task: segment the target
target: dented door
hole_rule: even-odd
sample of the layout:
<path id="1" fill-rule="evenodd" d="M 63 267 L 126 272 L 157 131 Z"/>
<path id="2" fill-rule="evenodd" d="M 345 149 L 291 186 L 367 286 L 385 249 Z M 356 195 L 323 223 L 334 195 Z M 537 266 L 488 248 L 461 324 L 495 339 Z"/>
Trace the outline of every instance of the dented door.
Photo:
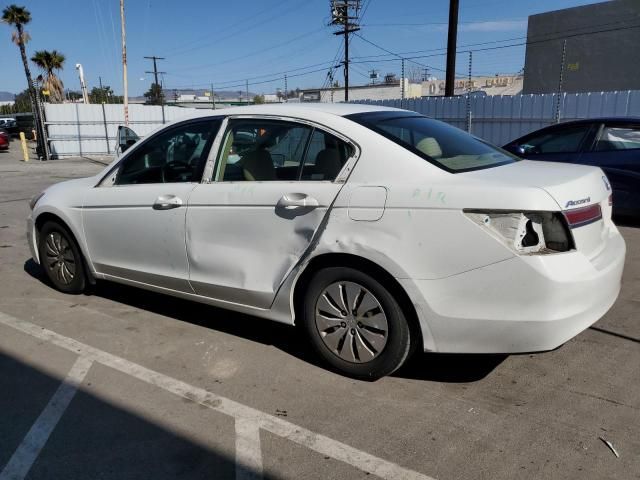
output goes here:
<path id="1" fill-rule="evenodd" d="M 270 306 L 281 283 L 307 249 L 343 184 L 330 182 L 273 182 L 221 182 L 198 185 L 191 194 L 186 218 L 186 238 L 191 286 L 197 294 L 230 302 L 264 308 Z"/>

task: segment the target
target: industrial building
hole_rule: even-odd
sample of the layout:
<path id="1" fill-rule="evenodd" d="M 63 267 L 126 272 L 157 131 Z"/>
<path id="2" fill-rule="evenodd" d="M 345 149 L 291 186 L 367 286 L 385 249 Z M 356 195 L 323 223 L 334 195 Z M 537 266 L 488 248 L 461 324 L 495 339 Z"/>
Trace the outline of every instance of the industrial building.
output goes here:
<path id="1" fill-rule="evenodd" d="M 482 76 L 456 80 L 454 91 L 455 95 L 463 95 L 469 92 L 476 92 L 480 91 L 487 95 L 513 95 L 522 93 L 523 76 L 519 75 L 497 75 L 493 76 Z M 349 87 L 349 101 L 374 100 L 386 100 L 399 99 L 403 97 L 401 81 L 395 79 L 381 83 Z M 442 96 L 445 92 L 445 80 L 429 77 L 431 79 L 417 83 L 411 82 L 407 78 L 403 79 L 404 85 L 404 99 L 432 96 Z M 311 89 L 303 90 L 300 98 L 302 102 L 344 102 L 344 87 L 331 87 L 329 88 Z"/>
<path id="2" fill-rule="evenodd" d="M 631 90 L 640 89 L 640 0 L 614 0 L 605 2 L 543 13 L 529 16 L 528 26 L 523 93 L 529 94 L 563 92 L 581 92 Z"/>
<path id="3" fill-rule="evenodd" d="M 470 79 L 456 79 L 454 85 L 454 95 L 463 95 L 469 92 L 476 92 L 480 91 L 487 95 L 514 95 L 522 93 L 523 83 L 523 79 L 522 75 L 502 75 L 498 74 L 494 76 L 474 76 Z M 422 81 L 422 96 L 441 96 L 445 94 L 445 79 L 432 79 L 427 81 Z"/>
<path id="4" fill-rule="evenodd" d="M 349 101 L 368 100 L 385 100 L 403 98 L 403 83 L 404 85 L 404 98 L 418 98 L 422 96 L 422 85 L 419 83 L 411 83 L 406 77 L 401 81 L 394 78 L 388 78 L 385 82 L 374 84 L 356 86 L 350 84 L 349 91 Z M 302 90 L 300 100 L 303 102 L 345 102 L 345 92 L 344 87 L 330 87 L 328 88 L 312 89 Z"/>

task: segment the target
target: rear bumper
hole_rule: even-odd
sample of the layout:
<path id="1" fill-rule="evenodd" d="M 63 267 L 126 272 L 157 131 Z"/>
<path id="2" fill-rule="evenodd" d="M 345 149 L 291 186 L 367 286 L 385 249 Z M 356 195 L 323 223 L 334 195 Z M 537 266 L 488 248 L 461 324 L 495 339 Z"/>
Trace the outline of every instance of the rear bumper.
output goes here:
<path id="1" fill-rule="evenodd" d="M 425 350 L 455 353 L 513 353 L 551 350 L 561 345 L 600 319 L 611 307 L 619 294 L 626 250 L 624 240 L 616 229 L 612 226 L 604 248 L 593 258 L 588 258 L 580 252 L 546 255 L 519 256 L 461 274 L 438 280 L 400 280 L 416 305 L 422 326 Z"/>

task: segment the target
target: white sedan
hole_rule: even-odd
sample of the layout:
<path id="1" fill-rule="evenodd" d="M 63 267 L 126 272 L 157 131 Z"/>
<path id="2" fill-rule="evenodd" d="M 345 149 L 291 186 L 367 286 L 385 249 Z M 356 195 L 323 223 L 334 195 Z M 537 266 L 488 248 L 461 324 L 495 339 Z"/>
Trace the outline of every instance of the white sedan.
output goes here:
<path id="1" fill-rule="evenodd" d="M 604 173 L 598 168 L 521 160 L 454 127 L 409 111 L 362 105 L 297 105 L 237 107 L 169 124 L 138 141 L 99 175 L 54 184 L 32 200 L 27 234 L 34 259 L 42 265 L 51 283 L 62 292 L 77 293 L 98 279 L 111 280 L 302 327 L 315 351 L 335 370 L 359 378 L 377 378 L 397 370 L 415 349 L 433 352 L 522 352 L 552 350 L 603 317 L 619 295 L 626 245 L 611 219 L 611 188 Z"/>

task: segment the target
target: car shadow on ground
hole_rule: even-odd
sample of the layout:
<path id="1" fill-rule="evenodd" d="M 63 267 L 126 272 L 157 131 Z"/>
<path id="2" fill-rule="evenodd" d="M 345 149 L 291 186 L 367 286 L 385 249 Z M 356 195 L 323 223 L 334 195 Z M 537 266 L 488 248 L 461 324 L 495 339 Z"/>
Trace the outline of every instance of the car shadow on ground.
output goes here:
<path id="1" fill-rule="evenodd" d="M 178 433 L 174 422 L 161 422 L 142 407 L 136 410 L 119 405 L 105 397 L 103 392 L 112 377 L 105 376 L 106 369 L 94 364 L 49 437 L 32 465 L 28 466 L 29 453 L 23 451 L 36 448 L 23 440 L 28 433 L 36 443 L 42 438 L 51 415 L 43 421 L 38 417 L 53 397 L 63 380 L 8 354 L 0 352 L 0 389 L 7 394 L 0 396 L 0 430 L 2 434 L 0 445 L 0 470 L 2 478 L 23 478 L 28 471 L 28 478 L 98 478 L 106 480 L 116 480 L 128 478 L 151 478 L 159 480 L 217 478 L 223 480 L 236 478 L 236 461 L 222 445 L 234 442 L 232 431 L 224 420 L 211 426 L 226 436 L 216 444 L 205 445 L 190 435 Z M 186 399 L 177 399 L 175 405 L 182 415 L 201 415 L 201 410 L 191 407 L 192 403 Z M 18 461 L 7 464 L 19 447 L 23 449 Z M 30 430 L 36 421 L 41 422 L 37 435 L 33 435 Z M 256 473 L 245 467 L 246 478 L 257 478 Z M 275 479 L 273 474 L 265 472 L 260 478 Z M 91 382 L 102 384 L 98 390 Z M 209 420 L 217 418 L 213 413 Z"/>
<path id="2" fill-rule="evenodd" d="M 280 323 L 211 306 L 204 304 L 108 281 L 99 281 L 91 289 L 91 294 L 149 312 L 173 318 L 180 321 L 208 328 L 277 348 L 304 361 L 322 368 L 327 368 L 313 353 L 302 333 L 299 329 Z M 482 380 L 507 358 L 507 355 L 447 354 L 425 353 L 418 351 L 403 367 L 393 374 L 394 377 L 448 383 L 467 383 Z M 44 275 L 40 266 L 30 259 L 24 263 L 24 271 L 48 286 L 52 288 Z"/>

